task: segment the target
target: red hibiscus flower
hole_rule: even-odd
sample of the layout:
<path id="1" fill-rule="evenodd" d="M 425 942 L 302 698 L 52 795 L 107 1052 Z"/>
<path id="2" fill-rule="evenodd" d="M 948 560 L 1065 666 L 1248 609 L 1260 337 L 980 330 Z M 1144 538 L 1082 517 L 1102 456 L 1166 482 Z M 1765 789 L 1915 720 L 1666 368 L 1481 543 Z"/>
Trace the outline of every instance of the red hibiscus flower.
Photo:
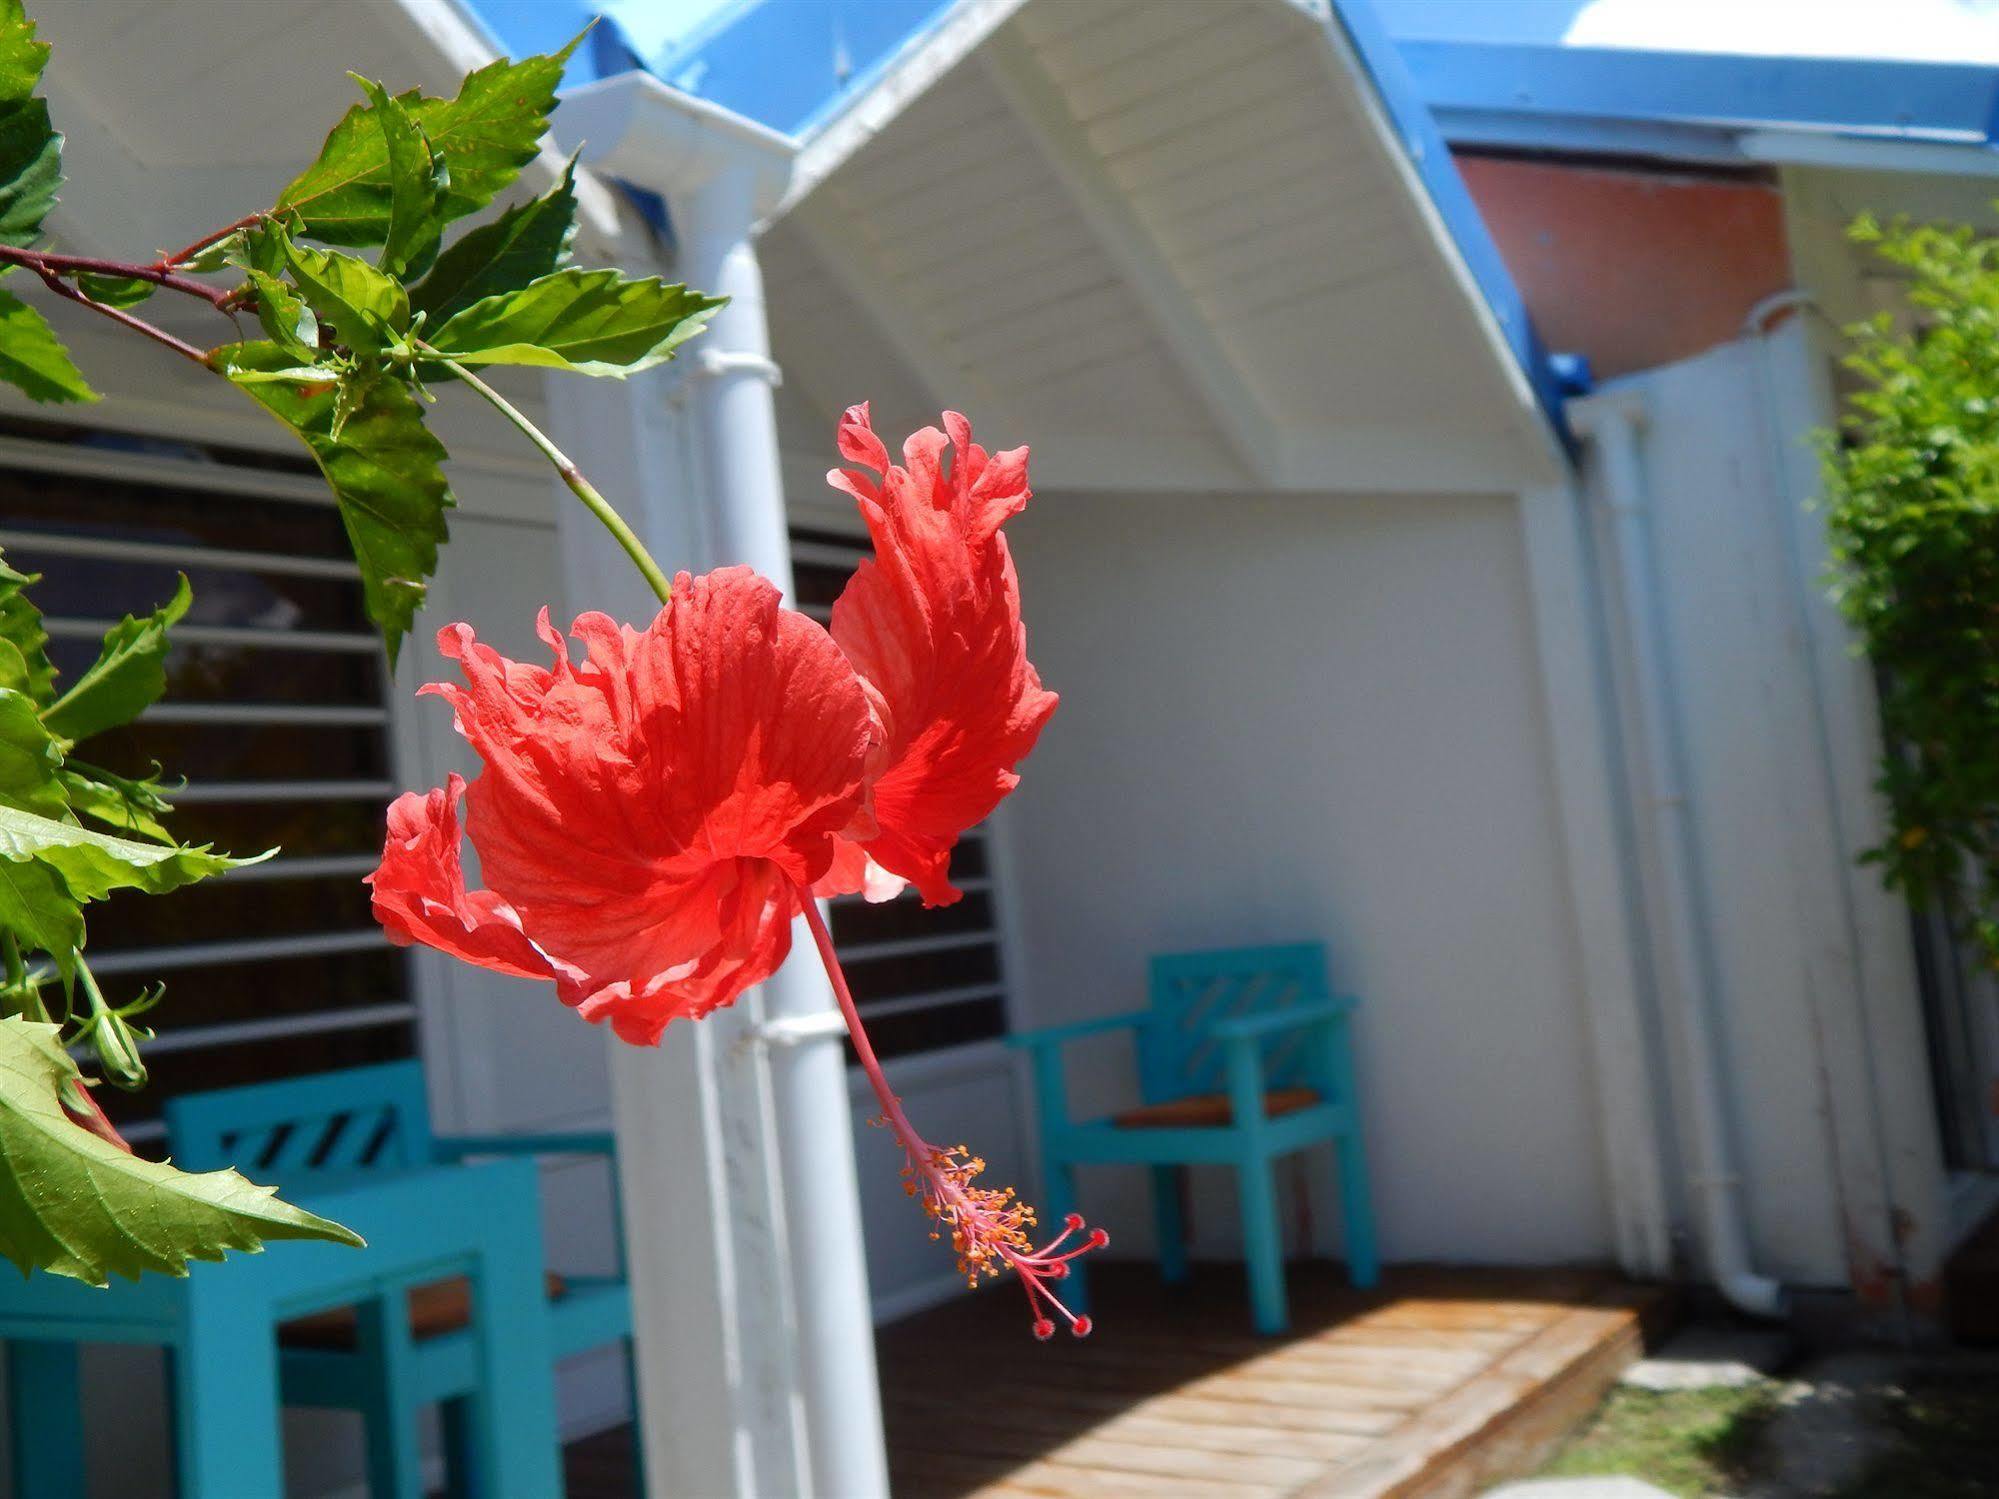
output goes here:
<path id="1" fill-rule="evenodd" d="M 788 955 L 793 914 L 804 912 L 884 1113 L 907 1153 L 910 1187 L 948 1232 L 967 1276 L 1018 1270 L 1043 1337 L 1053 1331 L 1052 1310 L 1086 1333 L 1049 1290 L 1074 1256 L 1105 1241 L 1099 1230 L 1062 1252 L 1080 1219 L 1039 1252 L 1026 1238 L 1035 1218 L 1011 1193 L 972 1186 L 980 1162 L 921 1140 L 881 1075 L 813 897 L 860 890 L 879 900 L 912 883 L 927 905 L 957 900 L 947 875 L 952 846 L 1003 799 L 1056 704 L 1027 660 L 1016 576 L 999 526 L 1028 501 L 1026 448 L 989 456 L 956 412 L 907 440 L 904 466 L 892 465 L 863 404 L 844 413 L 837 440 L 851 467 L 828 477 L 858 500 L 875 548 L 835 605 L 831 632 L 781 605 L 777 589 L 744 567 L 676 578 L 670 599 L 643 632 L 585 613 L 570 630 L 586 651 L 575 661 L 543 610 L 538 630 L 554 655 L 549 668 L 506 660 L 459 624 L 439 632 L 440 651 L 460 665 L 466 685 L 434 684 L 485 767 L 475 779 L 394 802 L 381 866 L 371 877 L 374 911 L 393 941 L 424 943 L 496 972 L 553 980 L 562 999 L 632 1043 L 655 1044 L 671 1020 L 703 1016 L 769 976 Z M 468 890 L 459 856 L 461 797 L 487 889 Z"/>

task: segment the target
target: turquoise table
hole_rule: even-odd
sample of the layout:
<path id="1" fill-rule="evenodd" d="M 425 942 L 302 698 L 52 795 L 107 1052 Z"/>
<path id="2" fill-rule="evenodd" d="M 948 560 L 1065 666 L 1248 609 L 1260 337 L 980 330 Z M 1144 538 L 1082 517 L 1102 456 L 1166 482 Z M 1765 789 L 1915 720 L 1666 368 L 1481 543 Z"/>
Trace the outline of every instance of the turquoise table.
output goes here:
<path id="1" fill-rule="evenodd" d="M 0 1336 L 6 1343 L 16 1499 L 68 1499 L 85 1492 L 85 1453 L 77 1386 L 77 1347 L 92 1342 L 156 1345 L 168 1351 L 181 1499 L 259 1499 L 284 1493 L 278 1323 L 344 1305 L 360 1308 L 360 1337 L 406 1326 L 405 1294 L 411 1285 L 463 1274 L 471 1280 L 474 1304 L 503 1309 L 500 1315 L 479 1316 L 455 1346 L 464 1366 L 469 1491 L 491 1499 L 548 1499 L 562 1493 L 535 1164 L 523 1159 L 464 1166 L 360 1173 L 348 1180 L 318 1173 L 292 1199 L 363 1234 L 367 1250 L 316 1242 L 280 1242 L 260 1254 L 192 1265 L 187 1279 L 153 1276 L 100 1289 L 55 1277 L 0 1275 Z"/>

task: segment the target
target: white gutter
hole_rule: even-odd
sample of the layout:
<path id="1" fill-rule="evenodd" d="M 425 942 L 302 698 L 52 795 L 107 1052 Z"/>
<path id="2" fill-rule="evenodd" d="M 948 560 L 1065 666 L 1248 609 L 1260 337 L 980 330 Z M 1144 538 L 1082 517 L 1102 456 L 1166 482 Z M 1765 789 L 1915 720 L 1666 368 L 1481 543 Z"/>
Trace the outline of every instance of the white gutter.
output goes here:
<path id="1" fill-rule="evenodd" d="M 791 593 L 791 562 L 773 395 L 779 372 L 773 362 L 753 229 L 783 195 L 798 147 L 790 138 L 672 89 L 651 76 L 632 72 L 566 93 L 557 123 L 593 170 L 662 194 L 669 202 L 677 244 L 676 274 L 706 292 L 731 298 L 689 353 L 689 397 L 704 488 L 685 502 L 703 512 L 711 561 L 747 564 Z M 768 1065 L 794 1304 L 799 1397 L 806 1434 L 804 1477 L 817 1499 L 886 1499 L 888 1488 L 842 1032 L 830 987 L 805 940 L 782 970 L 761 987 L 767 1022 L 758 1037 Z"/>
<path id="2" fill-rule="evenodd" d="M 1697 1166 L 1692 1182 L 1700 1197 L 1707 1262 L 1714 1283 L 1731 1305 L 1748 1314 L 1766 1318 L 1784 1315 L 1787 1299 L 1780 1283 L 1754 1269 L 1725 1097 L 1716 1011 L 1717 967 L 1687 793 L 1682 734 L 1659 604 L 1637 436 L 1645 415 L 1638 395 L 1623 391 L 1572 403 L 1569 410 L 1576 432 L 1594 442 L 1602 469 L 1616 587 L 1609 604 L 1613 660 L 1629 691 L 1637 784 L 1632 789 L 1648 922 L 1654 933 L 1659 986 L 1686 1054 L 1686 1114 Z"/>

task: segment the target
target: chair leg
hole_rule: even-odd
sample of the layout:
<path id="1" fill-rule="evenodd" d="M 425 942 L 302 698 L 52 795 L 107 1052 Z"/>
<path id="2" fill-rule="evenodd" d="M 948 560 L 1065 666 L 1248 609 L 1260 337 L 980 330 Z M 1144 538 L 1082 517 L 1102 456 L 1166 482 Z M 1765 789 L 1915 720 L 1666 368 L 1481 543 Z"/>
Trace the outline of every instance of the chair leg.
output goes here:
<path id="1" fill-rule="evenodd" d="M 445 1473 L 444 1499 L 476 1499 L 477 1491 L 473 1483 L 477 1459 L 473 1450 L 474 1432 L 470 1397 L 462 1396 L 442 1401 L 439 1409 Z"/>
<path id="2" fill-rule="evenodd" d="M 1189 1273 L 1184 1198 L 1184 1168 L 1169 1165 L 1150 1167 L 1159 1265 L 1162 1278 L 1167 1284 L 1179 1284 L 1187 1280 Z"/>
<path id="3" fill-rule="evenodd" d="M 190 1307 L 187 1327 L 171 1361 L 178 1492 L 185 1499 L 231 1494 L 280 1495 L 284 1490 L 278 1362 L 275 1331 L 266 1303 L 219 1294 L 198 1297 Z"/>
<path id="4" fill-rule="evenodd" d="M 1274 1163 L 1268 1156 L 1243 1160 L 1238 1167 L 1239 1191 L 1245 1260 L 1255 1330 L 1262 1335 L 1278 1335 L 1288 1329 L 1281 1229 L 1276 1196 Z"/>
<path id="5" fill-rule="evenodd" d="M 6 1347 L 8 1398 L 12 1439 L 13 1494 L 19 1499 L 71 1499 L 86 1492 L 83 1436 L 79 1398 L 77 1346 L 68 1342 L 8 1341 Z"/>
<path id="6" fill-rule="evenodd" d="M 624 1358 L 628 1383 L 630 1418 L 630 1439 L 634 1495 L 646 1494 L 644 1441 L 640 1420 L 639 1378 L 635 1340 L 629 1336 L 623 1340 Z"/>
<path id="7" fill-rule="evenodd" d="M 1077 1211 L 1075 1168 L 1070 1162 L 1052 1160 L 1045 1163 L 1045 1199 L 1039 1222 L 1047 1235 L 1060 1231 L 1060 1227 L 1069 1214 Z M 1085 1315 L 1088 1309 L 1087 1276 L 1084 1266 L 1086 1256 L 1068 1262 L 1068 1275 L 1059 1285 L 1060 1298 L 1074 1315 Z"/>
<path id="8" fill-rule="evenodd" d="M 413 1352 L 405 1291 L 397 1287 L 363 1302 L 358 1309 L 357 1350 L 368 1369 L 370 1382 L 363 1409 L 370 1499 L 424 1499 L 417 1435 L 417 1408 L 412 1394 Z"/>
<path id="9" fill-rule="evenodd" d="M 1352 1284 L 1365 1290 L 1379 1284 L 1380 1272 L 1372 1198 L 1364 1149 L 1358 1134 L 1350 1132 L 1340 1136 L 1337 1142 L 1338 1174 L 1347 1260 Z"/>

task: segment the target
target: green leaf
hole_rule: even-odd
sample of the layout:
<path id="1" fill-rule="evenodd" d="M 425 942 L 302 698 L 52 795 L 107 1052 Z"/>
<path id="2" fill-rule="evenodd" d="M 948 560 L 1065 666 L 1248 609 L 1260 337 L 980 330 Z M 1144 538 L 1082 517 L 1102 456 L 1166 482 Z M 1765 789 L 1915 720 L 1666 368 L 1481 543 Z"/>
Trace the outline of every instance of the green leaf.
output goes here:
<path id="1" fill-rule="evenodd" d="M 724 301 L 654 278 L 627 280 L 618 271 L 566 269 L 541 278 L 516 291 L 489 296 L 461 310 L 425 338 L 440 355 L 467 364 L 517 364 L 559 369 L 585 374 L 623 376 L 668 360 L 676 347 L 701 329 Z"/>
<path id="2" fill-rule="evenodd" d="M 26 15 L 21 0 L 5 0 L 0 5 L 0 104 L 13 104 L 27 100 L 35 92 L 50 52 L 50 44 L 36 40 L 36 25 Z"/>
<path id="3" fill-rule="evenodd" d="M 42 864 L 0 859 L 0 929 L 16 934 L 25 950 L 49 953 L 66 981 L 74 971 L 74 954 L 85 942 L 85 928 L 79 901 L 69 893 L 55 872 Z"/>
<path id="4" fill-rule="evenodd" d="M 454 100 L 426 98 L 411 90 L 395 98 L 425 135 L 432 151 L 448 159 L 451 177 L 440 206 L 447 221 L 479 210 L 507 187 L 536 154 L 566 61 L 580 40 L 580 36 L 559 52 L 518 61 L 499 60 L 467 76 Z M 304 234 L 330 244 L 360 247 L 384 244 L 390 234 L 395 193 L 387 140 L 372 104 L 353 107 L 330 131 L 315 162 L 282 191 L 275 206 L 297 213 Z"/>
<path id="5" fill-rule="evenodd" d="M 85 273 L 77 277 L 78 286 L 93 300 L 101 304 L 123 309 L 135 306 L 147 300 L 157 288 L 155 283 L 135 277 Z"/>
<path id="6" fill-rule="evenodd" d="M 169 648 L 168 629 L 185 615 L 192 601 L 187 578 L 181 575 L 173 598 L 143 618 L 127 615 L 107 633 L 98 658 L 41 717 L 49 730 L 73 743 L 130 721 L 163 694 L 166 684 L 164 661 Z"/>
<path id="7" fill-rule="evenodd" d="M 0 108 L 0 243 L 24 249 L 40 237 L 42 222 L 54 204 L 61 181 L 61 136 L 52 129 L 45 100 L 30 99 Z"/>
<path id="8" fill-rule="evenodd" d="M 246 274 L 256 292 L 259 321 L 272 340 L 299 361 L 310 361 L 318 357 L 319 328 L 317 318 L 311 307 L 286 283 L 260 270 L 252 269 Z"/>
<path id="9" fill-rule="evenodd" d="M 336 440 L 331 433 L 339 393 L 332 379 L 319 384 L 259 380 L 259 373 L 286 369 L 286 353 L 269 343 L 245 343 L 212 350 L 211 361 L 308 445 L 333 491 L 362 576 L 368 614 L 382 630 L 392 663 L 425 595 L 427 578 L 436 570 L 438 546 L 446 540 L 445 511 L 454 503 L 440 464 L 447 452 L 423 425 L 420 408 L 400 382 L 384 378 L 370 384 Z"/>
<path id="10" fill-rule="evenodd" d="M 18 865 L 31 860 L 57 873 L 71 896 L 80 901 L 100 899 L 117 889 L 136 889 L 158 894 L 269 856 L 241 860 L 212 852 L 207 846 L 166 846 L 136 842 L 0 804 L 0 860 Z"/>
<path id="11" fill-rule="evenodd" d="M 0 646 L 0 685 L 26 693 L 38 703 L 47 702 L 53 691 L 54 669 L 46 655 L 47 636 L 42 626 L 40 612 L 27 597 L 24 588 L 39 580 L 39 575 L 24 575 L 0 560 Z"/>
<path id="12" fill-rule="evenodd" d="M 31 698 L 16 690 L 0 690 L 0 805 L 21 808 L 41 816 L 58 819 L 65 818 L 71 809 L 58 775 L 64 760 L 59 746 L 42 721 Z"/>
<path id="13" fill-rule="evenodd" d="M 573 187 L 575 160 L 572 156 L 561 180 L 544 196 L 509 208 L 493 221 L 470 230 L 440 255 L 433 270 L 410 294 L 413 311 L 424 313 L 433 327 L 485 296 L 519 289 L 561 268 L 567 261 L 576 226 L 577 205 Z"/>
<path id="14" fill-rule="evenodd" d="M 256 1251 L 268 1240 L 319 1239 L 359 1246 L 364 1242 L 350 1230 L 277 1199 L 274 1189 L 255 1185 L 233 1170 L 194 1174 L 135 1156 L 77 1124 L 63 1108 L 62 1096 L 82 1086 L 75 1065 L 59 1041 L 59 1027 L 17 1018 L 0 1021 L 0 1251 L 25 1273 L 39 1269 L 102 1286 L 113 1273 L 134 1279 L 147 1270 L 183 1276 L 190 1259 L 221 1260 L 227 1250 Z"/>
<path id="15" fill-rule="evenodd" d="M 402 102 L 388 94 L 383 85 L 355 76 L 372 102 L 371 111 L 383 135 L 389 202 L 389 219 L 378 264 L 383 271 L 398 276 L 429 264 L 436 254 L 445 220 L 443 202 L 450 176 Z"/>
<path id="16" fill-rule="evenodd" d="M 159 783 L 153 779 L 131 779 L 70 759 L 58 775 L 72 811 L 92 818 L 123 833 L 133 833 L 169 844 L 176 841 L 159 818 L 172 811 L 172 804 L 164 799 Z"/>
<path id="17" fill-rule="evenodd" d="M 94 402 L 99 399 L 72 361 L 65 347 L 40 313 L 10 293 L 0 291 L 0 379 L 14 385 L 36 401 L 46 403 Z"/>
<path id="18" fill-rule="evenodd" d="M 322 322 L 330 323 L 337 341 L 358 353 L 379 353 L 410 328 L 408 297 L 400 282 L 357 257 L 288 243 L 285 247 L 287 261 L 300 293 Z"/>

